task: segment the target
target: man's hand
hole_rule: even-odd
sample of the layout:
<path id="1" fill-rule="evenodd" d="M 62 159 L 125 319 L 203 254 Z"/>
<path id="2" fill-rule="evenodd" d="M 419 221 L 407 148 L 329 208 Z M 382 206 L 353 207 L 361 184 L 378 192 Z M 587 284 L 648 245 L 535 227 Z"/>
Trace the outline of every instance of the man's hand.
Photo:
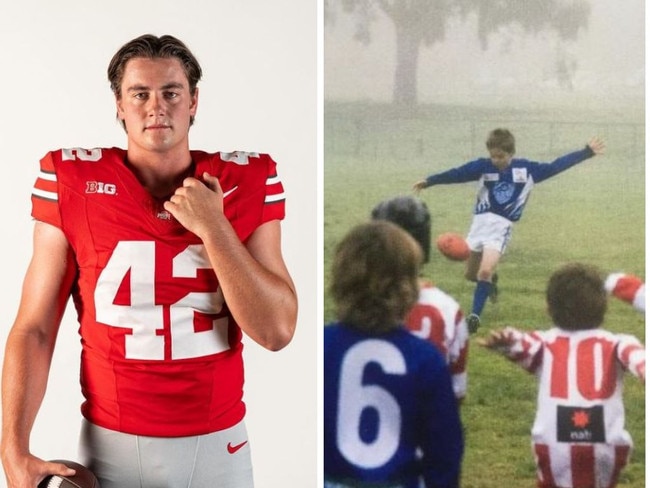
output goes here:
<path id="1" fill-rule="evenodd" d="M 203 181 L 190 177 L 185 179 L 182 186 L 178 188 L 169 200 L 164 203 L 164 208 L 168 211 L 188 230 L 201 237 L 202 233 L 212 226 L 216 216 L 223 214 L 223 191 L 217 178 L 205 172 L 203 176 Z"/>
<path id="2" fill-rule="evenodd" d="M 47 462 L 30 454 L 23 456 L 3 456 L 3 465 L 7 481 L 7 488 L 34 488 L 47 476 L 51 475 L 68 476 L 73 476 L 76 471 L 61 463 Z"/>

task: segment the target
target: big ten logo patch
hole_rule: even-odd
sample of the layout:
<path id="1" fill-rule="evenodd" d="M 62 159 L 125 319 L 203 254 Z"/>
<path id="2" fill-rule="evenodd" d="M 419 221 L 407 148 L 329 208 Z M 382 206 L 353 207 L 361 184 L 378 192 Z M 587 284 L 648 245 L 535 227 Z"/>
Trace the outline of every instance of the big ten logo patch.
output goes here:
<path id="1" fill-rule="evenodd" d="M 115 184 L 95 181 L 87 181 L 85 193 L 90 194 L 98 194 L 117 195 L 117 188 Z"/>

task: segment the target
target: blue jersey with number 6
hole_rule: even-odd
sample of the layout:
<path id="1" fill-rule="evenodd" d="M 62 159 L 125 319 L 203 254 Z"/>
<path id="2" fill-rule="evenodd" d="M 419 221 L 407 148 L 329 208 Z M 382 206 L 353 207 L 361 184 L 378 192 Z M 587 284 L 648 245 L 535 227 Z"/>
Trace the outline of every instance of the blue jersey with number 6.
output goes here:
<path id="1" fill-rule="evenodd" d="M 457 487 L 463 448 L 462 432 L 457 403 L 452 387 L 450 373 L 442 355 L 429 343 L 400 328 L 382 336 L 369 336 L 336 322 L 325 327 L 324 350 L 324 465 L 325 477 L 328 482 L 348 486 L 364 482 L 363 486 L 391 486 L 405 488 L 417 488 L 421 479 L 427 488 Z"/>

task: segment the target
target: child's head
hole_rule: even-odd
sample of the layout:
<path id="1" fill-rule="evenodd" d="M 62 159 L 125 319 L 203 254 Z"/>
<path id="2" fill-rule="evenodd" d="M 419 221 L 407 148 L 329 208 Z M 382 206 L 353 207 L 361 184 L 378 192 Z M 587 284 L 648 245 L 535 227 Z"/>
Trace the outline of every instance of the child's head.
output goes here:
<path id="1" fill-rule="evenodd" d="M 399 196 L 382 201 L 374 207 L 371 213 L 372 220 L 386 220 L 396 224 L 409 233 L 420 245 L 423 251 L 425 263 L 429 261 L 431 244 L 431 216 L 427 206 L 424 202 L 412 196 Z"/>
<path id="2" fill-rule="evenodd" d="M 400 325 L 407 313 L 415 303 L 419 294 L 418 276 L 422 260 L 422 251 L 418 243 L 405 231 L 393 223 L 385 221 L 374 221 L 354 227 L 337 246 L 333 260 L 330 290 L 336 305 L 338 318 L 346 324 L 370 334 L 381 334 L 389 331 Z"/>
<path id="3" fill-rule="evenodd" d="M 515 140 L 513 135 L 508 129 L 498 128 L 491 131 L 486 142 L 486 146 L 493 164 L 500 170 L 505 169 L 510 163 L 515 152 Z"/>
<path id="4" fill-rule="evenodd" d="M 603 323 L 607 305 L 607 296 L 602 276 L 597 268 L 585 264 L 573 263 L 564 266 L 553 273 L 547 285 L 546 296 L 549 313 L 555 325 L 563 329 L 572 330 L 577 330 L 597 328 Z"/>

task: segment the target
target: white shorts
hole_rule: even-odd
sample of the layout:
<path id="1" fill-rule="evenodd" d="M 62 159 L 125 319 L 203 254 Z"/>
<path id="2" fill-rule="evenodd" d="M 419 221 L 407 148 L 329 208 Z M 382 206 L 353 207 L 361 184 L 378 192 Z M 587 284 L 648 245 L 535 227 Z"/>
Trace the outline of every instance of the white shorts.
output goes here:
<path id="1" fill-rule="evenodd" d="M 511 238 L 512 228 L 513 223 L 508 219 L 492 213 L 475 214 L 466 240 L 470 248 L 474 252 L 481 252 L 486 248 L 496 250 L 503 254 Z"/>
<path id="2" fill-rule="evenodd" d="M 83 420 L 80 439 L 80 458 L 82 463 L 94 472 L 102 488 L 211 488 L 219 487 L 238 488 L 250 488 L 254 487 L 250 450 L 244 421 L 228 429 L 205 435 L 163 438 L 132 435 L 103 428 Z"/>

